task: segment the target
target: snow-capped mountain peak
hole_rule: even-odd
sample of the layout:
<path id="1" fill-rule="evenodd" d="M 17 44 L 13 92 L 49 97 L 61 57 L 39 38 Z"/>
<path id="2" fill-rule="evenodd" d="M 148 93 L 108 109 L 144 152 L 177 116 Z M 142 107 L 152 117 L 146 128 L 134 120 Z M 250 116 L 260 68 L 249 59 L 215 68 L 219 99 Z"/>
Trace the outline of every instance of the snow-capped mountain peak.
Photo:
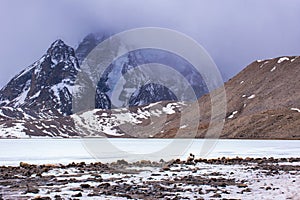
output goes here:
<path id="1" fill-rule="evenodd" d="M 75 53 L 73 48 L 67 45 L 60 39 L 57 40 L 51 44 L 50 48 L 47 51 L 47 55 L 51 57 L 51 60 L 53 63 L 55 65 L 61 62 L 63 62 L 68 59 L 71 59 L 75 57 Z"/>
<path id="2" fill-rule="evenodd" d="M 67 115 L 72 113 L 72 92 L 74 92 L 76 76 L 79 70 L 79 66 L 74 49 L 67 45 L 61 40 L 56 40 L 49 48 L 43 56 L 12 79 L 4 88 L 0 90 L 0 105 L 10 107 L 14 109 L 21 108 L 30 111 L 30 115 L 37 118 L 44 117 L 62 115 Z"/>

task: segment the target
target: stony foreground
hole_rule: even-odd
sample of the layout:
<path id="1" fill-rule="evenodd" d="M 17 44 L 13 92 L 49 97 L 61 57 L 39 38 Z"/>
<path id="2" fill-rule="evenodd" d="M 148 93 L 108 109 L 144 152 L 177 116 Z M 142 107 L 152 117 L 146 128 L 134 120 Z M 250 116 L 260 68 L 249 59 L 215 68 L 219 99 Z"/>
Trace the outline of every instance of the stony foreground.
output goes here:
<path id="1" fill-rule="evenodd" d="M 300 192 L 300 158 L 282 158 L 278 159 L 270 158 L 244 158 L 194 159 L 193 156 L 184 161 L 176 160 L 166 162 L 162 160 L 160 162 L 142 161 L 133 163 L 129 163 L 123 160 L 108 164 L 96 163 L 73 163 L 66 165 L 31 165 L 26 163 L 22 163 L 17 167 L 0 166 L 0 190 L 1 194 L 0 199 L 112 199 L 251 199 L 255 198 L 260 199 L 268 199 L 276 197 L 276 199 L 297 199 Z"/>

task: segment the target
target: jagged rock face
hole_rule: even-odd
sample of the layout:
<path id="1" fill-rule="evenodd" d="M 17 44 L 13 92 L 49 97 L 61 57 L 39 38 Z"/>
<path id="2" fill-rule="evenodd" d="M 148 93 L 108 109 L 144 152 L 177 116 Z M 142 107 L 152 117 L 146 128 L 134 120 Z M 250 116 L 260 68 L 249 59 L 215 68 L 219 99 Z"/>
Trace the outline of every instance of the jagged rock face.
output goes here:
<path id="1" fill-rule="evenodd" d="M 56 117 L 62 115 L 69 115 L 73 113 L 72 96 L 78 92 L 79 85 L 75 84 L 78 72 L 81 70 L 79 65 L 95 46 L 108 37 L 107 35 L 100 35 L 90 34 L 81 42 L 75 52 L 73 49 L 60 40 L 55 41 L 40 59 L 14 77 L 0 92 L 0 106 L 8 107 L 14 110 L 12 113 L 9 109 L 3 109 L 5 116 L 14 117 L 21 119 L 25 114 L 34 118 L 39 118 Z M 110 109 L 111 108 L 138 106 L 145 105 L 164 100 L 187 100 L 183 97 L 174 95 L 174 93 L 161 82 L 150 84 L 144 82 L 149 81 L 147 76 L 152 70 L 142 70 L 137 67 L 144 64 L 157 62 L 172 67 L 185 77 L 195 90 L 197 98 L 207 92 L 207 88 L 201 76 L 184 61 L 177 56 L 161 51 L 156 51 L 148 48 L 147 50 L 131 52 L 119 58 L 106 69 L 101 77 L 97 81 L 98 73 L 93 68 L 83 69 L 86 77 L 85 82 L 83 87 L 86 92 L 78 95 L 87 96 L 90 94 L 95 94 L 94 108 Z M 127 74 L 134 70 L 134 75 L 124 83 L 119 97 L 112 102 L 112 93 L 114 87 L 121 77 Z M 186 89 L 182 86 L 172 88 L 176 90 L 184 90 Z M 95 91 L 91 91 L 92 85 L 96 82 Z M 121 45 L 110 51 L 118 51 L 118 48 L 123 48 Z M 91 109 L 83 107 L 77 110 Z M 164 80 L 170 79 L 165 74 Z M 174 77 L 172 82 L 176 83 Z M 184 92 L 176 91 L 180 94 Z"/>
<path id="2" fill-rule="evenodd" d="M 79 68 L 78 62 L 75 56 L 75 51 L 60 40 L 56 40 L 50 47 L 42 58 L 37 61 L 12 79 L 0 92 L 0 105 L 16 109 L 18 108 L 30 113 L 31 116 L 36 117 L 56 116 L 63 115 L 68 115 L 72 113 L 72 93 L 75 87 L 75 81 Z"/>
<path id="3" fill-rule="evenodd" d="M 161 85 L 151 83 L 143 86 L 137 91 L 133 94 L 129 100 L 129 105 L 136 106 L 140 106 L 152 103 L 154 102 L 165 101 L 171 100 L 176 101 L 178 100 L 176 96 L 167 88 Z"/>
<path id="4" fill-rule="evenodd" d="M 87 134 L 76 129 L 76 116 L 72 113 L 80 111 L 92 110 L 96 108 L 109 109 L 114 106 L 111 100 L 112 90 L 122 75 L 126 75 L 134 69 L 134 75 L 132 79 L 125 80 L 120 97 L 118 107 L 127 106 L 135 107 L 160 101 L 175 100 L 182 100 L 177 96 L 168 88 L 164 86 L 163 83 L 146 83 L 147 75 L 153 69 L 143 70 L 136 67 L 139 65 L 156 62 L 171 66 L 189 80 L 194 87 L 199 89 L 197 95 L 201 95 L 207 91 L 204 81 L 199 74 L 189 68 L 188 64 L 175 56 L 161 51 L 150 50 L 131 52 L 119 58 L 107 68 L 101 77 L 97 79 L 99 75 L 91 68 L 81 70 L 79 65 L 91 50 L 100 42 L 104 40 L 107 36 L 101 36 L 89 35 L 79 46 L 76 51 L 60 40 L 54 42 L 40 59 L 14 77 L 5 87 L 0 90 L 0 137 L 12 138 L 17 137 L 39 136 L 62 137 L 69 137 Z M 103 126 L 98 135 L 118 136 L 125 135 L 121 132 L 115 135 L 116 126 L 124 121 L 123 117 L 132 112 L 138 118 L 134 121 L 138 124 L 143 122 L 139 120 L 139 116 L 145 119 L 152 116 L 148 111 L 149 107 L 145 106 L 142 110 L 145 109 L 145 116 L 141 116 L 141 110 L 123 110 L 119 117 L 122 122 L 117 121 L 108 122 L 107 127 Z M 174 104 L 167 104 L 163 112 L 156 109 L 152 114 L 157 117 L 165 112 L 168 115 L 178 115 L 176 109 L 172 111 Z M 74 97 L 81 96 L 87 96 L 91 94 L 95 94 L 94 101 L 80 102 L 75 103 L 79 108 L 74 109 Z M 94 122 L 98 128 L 98 122 L 103 124 L 102 117 L 96 114 L 94 118 L 101 121 Z M 126 119 L 126 124 L 131 128 L 131 118 Z M 106 110 L 107 115 L 112 112 L 121 112 L 118 110 Z M 111 53 L 123 47 L 118 45 Z M 80 123 L 84 125 L 87 122 L 85 118 Z M 185 90 L 185 87 L 177 87 L 177 89 Z M 83 117 L 88 117 L 90 115 L 85 116 L 87 112 L 83 112 Z M 144 130 L 139 130 L 138 133 L 142 134 Z M 150 129 L 154 132 L 151 135 L 155 134 L 155 129 Z M 164 77 L 168 79 L 168 73 Z M 85 107 L 86 104 L 91 107 Z"/>
<path id="5" fill-rule="evenodd" d="M 107 68 L 100 78 L 94 75 L 98 72 L 93 68 L 82 68 L 92 81 L 97 83 L 97 87 L 96 108 L 115 108 L 127 106 L 145 105 L 151 103 L 157 102 L 158 99 L 171 101 L 176 99 L 188 101 L 195 100 L 188 97 L 181 96 L 174 98 L 174 95 L 171 95 L 171 91 L 161 86 L 164 85 L 164 81 L 154 84 L 150 87 L 145 84 L 148 77 L 148 72 L 137 68 L 138 66 L 151 63 L 159 63 L 170 67 L 177 71 L 185 78 L 193 89 L 197 98 L 209 92 L 201 75 L 188 62 L 176 55 L 162 50 L 150 49 L 143 49 L 130 52 L 120 57 Z M 109 35 L 89 34 L 80 44 L 76 50 L 76 55 L 78 58 L 80 64 L 96 46 L 104 40 L 108 38 Z M 120 95 L 117 99 L 112 99 L 112 93 L 114 88 L 120 77 L 125 75 L 134 70 L 135 75 L 130 77 L 130 79 L 125 81 L 122 87 L 122 91 Z M 181 93 L 179 90 L 184 89 L 180 83 L 175 90 L 178 90 L 176 94 Z M 119 48 L 127 48 L 121 44 L 113 50 L 117 52 Z M 153 96 L 153 94 L 161 96 L 163 97 L 159 99 L 157 96 Z M 140 97 L 132 100 L 132 96 Z M 171 77 L 166 77 L 165 81 Z M 163 74 L 163 70 L 162 73 L 156 72 L 158 74 Z M 140 91 L 140 95 L 136 93 Z M 117 105 L 113 103 L 117 101 Z"/>
<path id="6" fill-rule="evenodd" d="M 79 44 L 75 51 L 77 59 L 78 59 L 79 64 L 83 63 L 82 62 L 87 56 L 99 43 L 103 41 L 109 37 L 109 35 L 105 34 L 96 34 L 90 33 L 92 34 L 87 35 Z"/>

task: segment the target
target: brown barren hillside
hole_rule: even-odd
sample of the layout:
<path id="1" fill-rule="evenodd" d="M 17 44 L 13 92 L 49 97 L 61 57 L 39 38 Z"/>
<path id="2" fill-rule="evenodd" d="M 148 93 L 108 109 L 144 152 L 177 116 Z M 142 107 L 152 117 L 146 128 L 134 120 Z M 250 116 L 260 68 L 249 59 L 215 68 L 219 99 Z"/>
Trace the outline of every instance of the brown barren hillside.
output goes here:
<path id="1" fill-rule="evenodd" d="M 221 136 L 223 138 L 272 138 L 295 139 L 300 139 L 300 83 L 300 57 L 282 57 L 263 61 L 255 61 L 226 83 L 225 84 L 227 103 L 227 111 L 225 124 Z M 199 128 L 199 136 L 204 136 L 206 129 L 205 122 L 201 122 Z M 199 105 L 205 105 L 209 99 L 208 94 L 199 100 Z M 205 116 L 207 121 L 209 115 Z M 211 107 L 202 107 L 202 109 Z M 208 111 L 203 113 L 210 113 Z"/>

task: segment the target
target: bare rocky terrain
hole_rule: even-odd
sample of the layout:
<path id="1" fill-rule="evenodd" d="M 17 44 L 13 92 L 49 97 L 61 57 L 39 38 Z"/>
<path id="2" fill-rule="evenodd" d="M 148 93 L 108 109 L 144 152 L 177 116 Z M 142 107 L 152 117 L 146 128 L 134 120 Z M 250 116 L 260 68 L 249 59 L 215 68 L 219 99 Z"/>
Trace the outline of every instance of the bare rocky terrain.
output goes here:
<path id="1" fill-rule="evenodd" d="M 190 157 L 186 160 L 176 160 L 155 162 L 144 160 L 132 163 L 122 160 L 108 164 L 99 163 L 73 163 L 66 165 L 32 165 L 21 162 L 19 166 L 15 167 L 0 167 L 0 183 L 1 199 L 73 199 L 180 199 L 251 199 L 254 197 L 269 198 L 276 197 L 282 199 L 296 199 L 299 191 L 297 186 L 300 180 L 299 167 L 300 158 L 240 158 L 196 159 Z"/>

